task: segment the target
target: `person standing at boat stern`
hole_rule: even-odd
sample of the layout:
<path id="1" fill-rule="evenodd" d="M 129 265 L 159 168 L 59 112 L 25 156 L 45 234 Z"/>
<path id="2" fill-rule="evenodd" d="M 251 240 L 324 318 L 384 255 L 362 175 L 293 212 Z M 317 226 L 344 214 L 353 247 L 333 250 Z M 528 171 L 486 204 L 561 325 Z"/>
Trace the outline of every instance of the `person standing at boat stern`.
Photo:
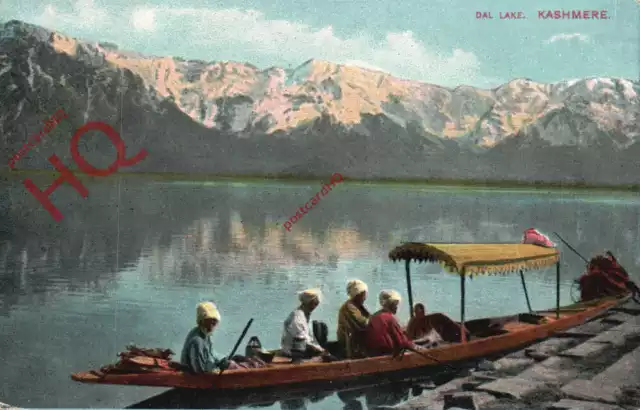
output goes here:
<path id="1" fill-rule="evenodd" d="M 366 348 L 365 339 L 367 326 L 369 321 L 370 315 L 364 305 L 368 292 L 368 287 L 362 280 L 353 280 L 348 282 L 347 287 L 347 292 L 349 299 L 341 306 L 338 316 L 338 321 L 337 338 L 346 358 L 362 358 L 366 357 Z"/>
<path id="2" fill-rule="evenodd" d="M 379 301 L 382 308 L 371 317 L 367 326 L 366 335 L 366 339 L 367 353 L 371 356 L 378 356 L 394 354 L 401 349 L 405 348 L 415 350 L 419 349 L 405 334 L 394 315 L 397 313 L 398 306 L 401 300 L 400 294 L 394 290 L 383 290 L 379 296 Z"/>
<path id="3" fill-rule="evenodd" d="M 202 373 L 237 367 L 234 363 L 218 355 L 213 349 L 211 334 L 220 321 L 221 317 L 219 312 L 215 304 L 210 302 L 199 303 L 196 309 L 197 313 L 197 326 L 189 332 L 184 345 L 181 356 L 181 363 L 189 368 L 192 373 Z"/>
<path id="4" fill-rule="evenodd" d="M 309 324 L 311 314 L 317 307 L 320 303 L 321 293 L 320 289 L 309 289 L 299 293 L 298 297 L 301 304 L 289 315 L 285 321 L 281 341 L 281 350 L 284 355 L 292 358 L 294 363 L 298 363 L 303 359 L 326 354 L 327 353 L 318 343 L 310 333 Z"/>

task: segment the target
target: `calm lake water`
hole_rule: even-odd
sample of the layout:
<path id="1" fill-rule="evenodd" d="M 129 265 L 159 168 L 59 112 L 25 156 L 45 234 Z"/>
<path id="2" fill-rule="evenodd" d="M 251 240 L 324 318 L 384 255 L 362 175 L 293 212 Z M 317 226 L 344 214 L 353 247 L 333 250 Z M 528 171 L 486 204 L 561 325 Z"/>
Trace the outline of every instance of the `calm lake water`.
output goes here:
<path id="1" fill-rule="evenodd" d="M 89 196 L 83 200 L 71 187 L 63 186 L 51 197 L 65 217 L 57 224 L 17 180 L 0 186 L 1 231 L 0 236 L 0 401 L 20 407 L 124 407 L 159 393 L 162 389 L 78 384 L 69 379 L 72 372 L 93 369 L 112 362 L 128 343 L 169 348 L 179 353 L 186 334 L 194 325 L 196 303 L 213 299 L 221 309 L 222 323 L 214 335 L 215 348 L 228 353 L 248 320 L 256 318 L 247 336 L 258 335 L 266 347 L 278 346 L 282 322 L 297 303 L 296 292 L 309 287 L 321 287 L 326 298 L 313 317 L 327 322 L 334 333 L 338 305 L 344 301 L 346 280 L 362 278 L 370 285 L 369 309 L 375 311 L 378 291 L 392 287 L 406 294 L 403 264 L 389 262 L 387 252 L 402 241 L 519 242 L 523 231 L 532 226 L 549 233 L 557 230 L 586 256 L 606 248 L 612 250 L 630 271 L 636 272 L 640 264 L 639 239 L 640 200 L 635 194 L 489 190 L 341 183 L 287 233 L 280 225 L 321 188 L 321 183 L 159 182 L 138 178 L 107 179 L 88 182 Z M 526 304 L 518 275 L 475 278 L 467 287 L 467 318 L 526 311 Z M 459 316 L 459 280 L 436 266 L 421 264 L 413 270 L 414 300 L 426 302 L 429 309 Z M 534 309 L 552 307 L 555 302 L 554 269 L 528 273 L 528 285 Z M 581 273 L 584 264 L 564 247 L 562 303 L 570 303 L 570 282 Z M 334 395 L 315 402 L 298 403 L 295 408 L 340 409 L 344 404 Z M 403 323 L 409 318 L 406 299 L 398 315 Z M 268 409 L 292 408 L 290 403 L 276 403 Z M 46 177 L 35 183 L 44 188 L 51 179 Z"/>

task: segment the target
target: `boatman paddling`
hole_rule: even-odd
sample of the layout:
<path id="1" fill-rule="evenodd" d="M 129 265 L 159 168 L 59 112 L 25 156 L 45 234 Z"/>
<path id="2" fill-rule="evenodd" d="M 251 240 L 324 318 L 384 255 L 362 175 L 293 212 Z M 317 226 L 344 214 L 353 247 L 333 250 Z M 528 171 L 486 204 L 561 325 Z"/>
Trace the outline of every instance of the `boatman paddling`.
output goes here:
<path id="1" fill-rule="evenodd" d="M 366 341 L 369 356 L 380 356 L 393 354 L 403 349 L 417 350 L 419 347 L 410 340 L 403 331 L 394 315 L 397 313 L 398 307 L 401 300 L 400 294 L 394 290 L 383 290 L 379 296 L 379 301 L 382 308 L 371 317 L 367 326 Z"/>
<path id="2" fill-rule="evenodd" d="M 191 330 L 185 341 L 181 356 L 181 363 L 189 368 L 192 373 L 202 373 L 225 369 L 230 367 L 230 361 L 216 353 L 213 349 L 211 334 L 220 321 L 221 317 L 219 312 L 215 304 L 210 302 L 203 302 L 198 305 L 196 309 L 197 317 L 197 327 Z"/>
<path id="3" fill-rule="evenodd" d="M 196 309 L 198 326 L 191 330 L 186 339 L 181 356 L 181 363 L 185 366 L 193 373 L 198 373 L 213 372 L 227 369 L 235 369 L 264 367 L 266 364 L 258 358 L 249 358 L 237 355 L 230 360 L 218 354 L 214 351 L 211 337 L 212 332 L 217 326 L 221 318 L 218 308 L 213 302 L 203 302 L 198 305 Z"/>

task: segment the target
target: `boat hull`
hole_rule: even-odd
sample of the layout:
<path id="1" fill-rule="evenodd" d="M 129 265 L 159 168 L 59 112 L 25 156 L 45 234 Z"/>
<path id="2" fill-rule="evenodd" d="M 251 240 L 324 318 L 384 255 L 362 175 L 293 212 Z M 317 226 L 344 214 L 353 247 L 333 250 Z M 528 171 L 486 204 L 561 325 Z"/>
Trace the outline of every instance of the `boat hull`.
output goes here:
<path id="1" fill-rule="evenodd" d="M 547 338 L 555 333 L 566 330 L 581 324 L 626 301 L 628 297 L 604 300 L 579 308 L 567 307 L 559 319 L 553 320 L 554 312 L 545 312 L 544 315 L 550 319 L 550 323 L 535 325 L 522 325 L 504 334 L 482 338 L 464 343 L 443 346 L 427 350 L 429 357 L 412 353 L 406 354 L 400 359 L 388 356 L 324 363 L 280 364 L 264 368 L 252 369 L 228 370 L 221 376 L 214 374 L 195 375 L 173 370 L 159 371 L 151 373 L 119 374 L 107 374 L 102 377 L 86 372 L 73 374 L 72 379 L 79 382 L 88 383 L 166 387 L 223 391 L 236 391 L 256 389 L 267 387 L 282 388 L 286 386 L 297 386 L 327 384 L 349 384 L 375 377 L 381 384 L 386 379 L 393 381 L 408 377 L 415 373 L 423 373 L 429 370 L 435 370 L 444 363 L 449 365 L 489 356 L 523 347 L 536 341 Z"/>

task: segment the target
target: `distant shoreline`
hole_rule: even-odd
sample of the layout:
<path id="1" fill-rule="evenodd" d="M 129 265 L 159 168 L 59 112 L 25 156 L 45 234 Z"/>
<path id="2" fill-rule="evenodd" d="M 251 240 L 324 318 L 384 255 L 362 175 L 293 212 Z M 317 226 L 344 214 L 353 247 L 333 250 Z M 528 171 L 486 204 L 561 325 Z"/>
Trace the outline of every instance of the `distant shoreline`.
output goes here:
<path id="1" fill-rule="evenodd" d="M 640 192 L 640 184 L 593 184 L 583 183 L 503 180 L 499 181 L 475 180 L 438 179 L 418 178 L 382 178 L 370 179 L 345 177 L 346 183 L 397 185 L 432 186 L 479 188 L 493 188 L 531 190 L 580 190 L 618 192 Z M 330 174 L 325 177 L 313 176 L 302 176 L 287 174 L 268 175 L 254 174 L 199 174 L 164 172 L 119 172 L 105 178 L 113 179 L 118 176 L 148 178 L 159 180 L 184 181 L 223 181 L 227 180 L 242 181 L 283 181 L 300 182 L 321 181 L 330 179 Z M 5 171 L 0 173 L 2 180 L 16 179 L 21 176 L 38 175 L 56 175 L 58 172 L 47 170 L 14 170 L 9 172 Z M 101 179 L 105 177 L 96 177 L 86 176 L 81 171 L 74 174 L 80 179 Z"/>

